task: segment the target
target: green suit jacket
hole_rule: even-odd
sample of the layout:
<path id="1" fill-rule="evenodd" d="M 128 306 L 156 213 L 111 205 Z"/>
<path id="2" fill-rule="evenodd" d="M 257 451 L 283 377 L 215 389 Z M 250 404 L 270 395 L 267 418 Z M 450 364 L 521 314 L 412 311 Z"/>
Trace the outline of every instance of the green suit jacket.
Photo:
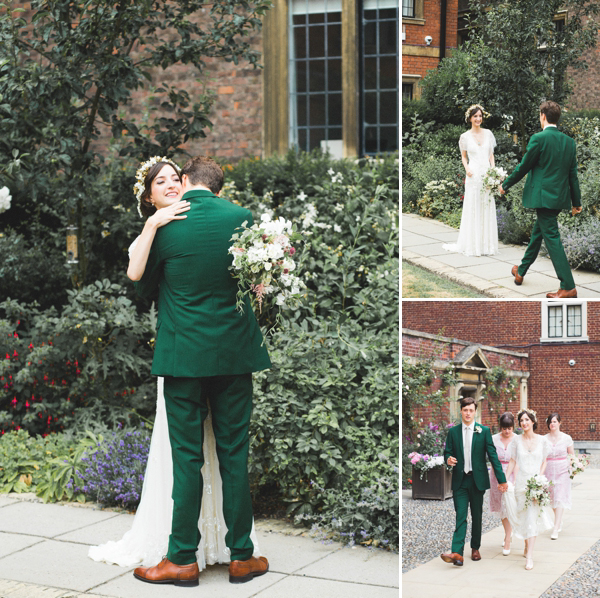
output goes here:
<path id="1" fill-rule="evenodd" d="M 232 262 L 232 256 L 228 252 L 234 231 L 246 220 L 250 227 L 253 222 L 251 212 L 203 190 L 194 190 L 185 194 L 183 198 L 191 203 L 186 219 L 173 221 L 157 230 L 143 278 L 134 285 L 141 296 L 148 297 L 159 291 L 156 341 L 152 373 L 159 376 L 200 377 L 243 374 L 268 368 L 272 366 L 257 322 L 248 300 L 243 314 L 236 310 L 237 281 L 228 269 Z"/>
<path id="2" fill-rule="evenodd" d="M 559 131 L 556 127 L 548 126 L 542 131 L 532 136 L 530 140 L 525 154 L 520 163 L 502 184 L 503 190 L 507 190 L 529 173 L 526 181 L 522 199 L 523 207 L 534 209 L 541 208 L 562 210 L 581 206 L 581 196 L 577 174 L 576 144 L 572 138 Z"/>
<path id="3" fill-rule="evenodd" d="M 486 461 L 486 453 L 499 483 L 505 483 L 506 481 L 489 428 L 476 423 L 472 442 L 471 459 L 474 482 L 477 488 L 482 492 L 490 488 L 490 484 Z M 455 426 L 448 431 L 444 453 L 444 460 L 446 464 L 449 457 L 457 458 L 457 464 L 453 467 L 452 480 L 452 491 L 459 489 L 464 475 L 464 453 L 462 427 L 462 423 Z M 476 432 L 478 428 L 482 432 Z"/>

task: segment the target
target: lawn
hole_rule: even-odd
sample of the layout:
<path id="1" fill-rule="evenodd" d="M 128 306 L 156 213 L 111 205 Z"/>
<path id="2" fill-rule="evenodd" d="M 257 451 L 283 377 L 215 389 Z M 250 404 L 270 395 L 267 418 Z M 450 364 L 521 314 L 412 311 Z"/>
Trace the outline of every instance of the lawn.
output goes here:
<path id="1" fill-rule="evenodd" d="M 487 296 L 435 274 L 407 262 L 403 260 L 402 265 L 402 298 L 486 298 Z"/>

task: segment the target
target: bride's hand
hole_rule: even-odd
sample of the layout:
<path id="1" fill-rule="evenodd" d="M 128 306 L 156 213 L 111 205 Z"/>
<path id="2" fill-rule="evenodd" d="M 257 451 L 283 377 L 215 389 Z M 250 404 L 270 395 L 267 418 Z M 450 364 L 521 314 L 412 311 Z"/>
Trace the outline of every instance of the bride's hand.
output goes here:
<path id="1" fill-rule="evenodd" d="M 190 202 L 186 201 L 179 201 L 164 208 L 158 210 L 147 220 L 159 228 L 174 220 L 181 220 L 187 218 L 187 216 L 182 214 L 190 209 Z"/>
<path id="2" fill-rule="evenodd" d="M 466 169 L 466 173 L 468 177 L 472 177 L 473 176 L 473 172 L 468 168 Z"/>

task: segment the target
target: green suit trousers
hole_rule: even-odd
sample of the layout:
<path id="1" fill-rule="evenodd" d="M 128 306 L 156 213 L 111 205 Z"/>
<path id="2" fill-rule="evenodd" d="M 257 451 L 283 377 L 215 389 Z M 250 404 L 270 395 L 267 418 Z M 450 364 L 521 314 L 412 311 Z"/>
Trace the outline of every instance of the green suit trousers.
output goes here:
<path id="1" fill-rule="evenodd" d="M 174 564 L 185 565 L 196 562 L 196 553 L 200 540 L 199 521 L 203 483 L 201 469 L 204 463 L 203 450 L 203 427 L 210 405 L 223 491 L 223 514 L 228 531 L 224 540 L 231 552 L 231 560 L 247 560 L 253 555 L 254 547 L 250 537 L 252 526 L 252 505 L 248 475 L 249 427 L 252 408 L 252 373 L 236 375 L 194 378 L 164 377 L 164 392 L 173 462 L 173 517 L 167 557 Z"/>
<path id="2" fill-rule="evenodd" d="M 560 209 L 536 208 L 537 218 L 533 228 L 528 246 L 518 270 L 519 275 L 524 276 L 537 257 L 543 239 L 557 275 L 560 281 L 560 288 L 566 290 L 574 289 L 575 285 L 570 266 L 561 241 L 557 220 Z"/>
<path id="3" fill-rule="evenodd" d="M 471 548 L 479 550 L 481 543 L 483 502 L 485 491 L 479 491 L 473 480 L 473 475 L 465 475 L 459 488 L 453 491 L 453 498 L 456 514 L 456 527 L 453 535 L 451 551 L 463 555 L 467 528 L 467 520 L 469 505 L 471 509 L 472 522 Z"/>

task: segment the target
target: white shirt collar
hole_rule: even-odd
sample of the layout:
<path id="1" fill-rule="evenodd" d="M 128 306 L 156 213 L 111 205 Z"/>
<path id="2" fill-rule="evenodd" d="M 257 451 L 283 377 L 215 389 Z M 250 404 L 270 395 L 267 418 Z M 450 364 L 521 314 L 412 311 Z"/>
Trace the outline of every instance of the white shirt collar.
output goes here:
<path id="1" fill-rule="evenodd" d="M 548 123 L 544 128 L 544 129 L 550 127 L 558 128 L 557 127 L 557 125 L 555 124 Z"/>
<path id="2" fill-rule="evenodd" d="M 475 422 L 473 422 L 469 425 L 464 424 L 464 422 L 462 422 L 463 428 L 464 431 L 467 428 L 471 429 L 472 432 L 474 430 Z"/>

